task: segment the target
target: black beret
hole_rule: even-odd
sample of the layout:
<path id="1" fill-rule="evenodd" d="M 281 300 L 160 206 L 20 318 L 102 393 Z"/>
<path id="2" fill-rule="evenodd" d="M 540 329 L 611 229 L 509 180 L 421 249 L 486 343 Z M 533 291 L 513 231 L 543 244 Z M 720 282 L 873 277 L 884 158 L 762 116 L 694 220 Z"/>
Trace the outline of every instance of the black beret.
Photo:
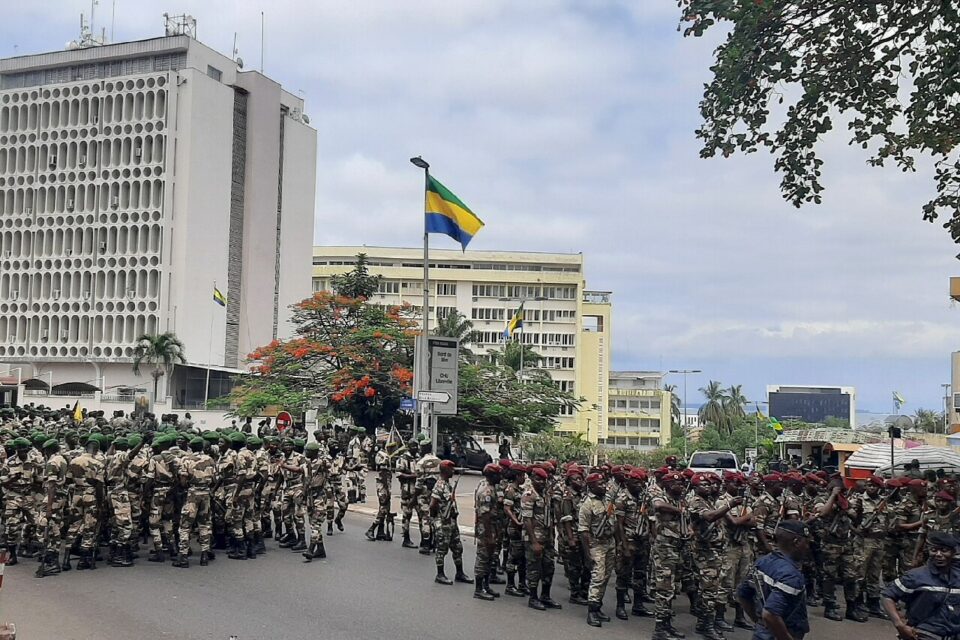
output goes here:
<path id="1" fill-rule="evenodd" d="M 945 532 L 935 531 L 927 533 L 927 541 L 930 546 L 933 546 L 947 548 L 955 548 L 958 543 L 957 538 L 950 534 Z"/>

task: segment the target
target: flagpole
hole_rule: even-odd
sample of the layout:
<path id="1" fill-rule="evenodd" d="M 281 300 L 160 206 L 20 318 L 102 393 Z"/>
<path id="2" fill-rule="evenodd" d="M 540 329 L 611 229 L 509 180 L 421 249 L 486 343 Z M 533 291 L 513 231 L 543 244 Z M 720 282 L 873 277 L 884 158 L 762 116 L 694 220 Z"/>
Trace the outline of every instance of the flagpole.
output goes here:
<path id="1" fill-rule="evenodd" d="M 204 399 L 204 410 L 208 409 L 207 408 L 209 396 L 210 376 L 210 367 L 212 364 L 212 346 L 214 341 L 213 336 L 213 331 L 214 315 L 215 311 L 211 308 L 210 321 L 210 326 L 208 348 L 208 360 L 206 370 L 205 392 Z M 213 292 L 217 292 L 217 284 L 214 280 L 213 287 Z"/>
<path id="2" fill-rule="evenodd" d="M 428 371 L 427 337 L 429 333 L 429 235 L 426 225 L 426 201 L 429 184 L 429 164 L 419 156 L 410 159 L 411 163 L 424 170 L 424 211 L 423 222 L 424 226 L 423 243 L 423 282 L 422 331 L 420 339 L 420 348 L 416 350 L 420 355 L 416 373 L 414 386 L 415 392 L 429 389 L 429 383 L 425 384 Z M 435 439 L 436 435 L 433 431 L 430 419 L 430 408 L 428 404 L 421 405 L 418 399 L 417 404 L 417 410 L 420 414 L 420 430 L 430 429 L 431 439 Z M 438 445 L 434 441 L 434 446 Z"/>

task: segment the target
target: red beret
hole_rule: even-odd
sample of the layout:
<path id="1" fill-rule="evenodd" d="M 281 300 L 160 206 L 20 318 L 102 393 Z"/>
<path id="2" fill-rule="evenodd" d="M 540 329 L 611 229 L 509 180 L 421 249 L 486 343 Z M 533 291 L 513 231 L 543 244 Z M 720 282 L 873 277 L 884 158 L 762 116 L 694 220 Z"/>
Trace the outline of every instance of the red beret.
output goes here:
<path id="1" fill-rule="evenodd" d="M 784 476 L 786 481 L 792 483 L 803 483 L 804 479 L 803 475 L 797 472 L 793 471 Z"/>
<path id="2" fill-rule="evenodd" d="M 939 491 L 935 496 L 936 499 L 946 500 L 950 502 L 955 502 L 955 497 L 947 491 Z"/>
<path id="3" fill-rule="evenodd" d="M 666 473 L 663 477 L 663 481 L 666 482 L 682 481 L 684 479 L 682 475 L 674 471 L 671 471 Z"/>
<path id="4" fill-rule="evenodd" d="M 587 484 L 599 484 L 604 482 L 605 478 L 602 474 L 596 473 L 590 473 L 586 478 Z"/>
<path id="5" fill-rule="evenodd" d="M 552 472 L 556 469 L 556 465 L 551 461 L 548 460 L 541 463 L 541 467 L 548 472 Z"/>
<path id="6" fill-rule="evenodd" d="M 672 456 L 667 456 L 665 459 L 665 463 L 668 464 L 675 464 L 678 460 L 677 456 L 671 455 Z"/>
<path id="7" fill-rule="evenodd" d="M 886 487 L 893 489 L 901 488 L 904 486 L 901 478 L 894 477 L 886 481 Z"/>
<path id="8" fill-rule="evenodd" d="M 580 476 L 582 477 L 584 475 L 584 471 L 582 467 L 575 465 L 571 465 L 566 472 L 567 477 Z"/>
<path id="9" fill-rule="evenodd" d="M 543 469 L 539 467 L 532 468 L 529 472 L 531 476 L 535 476 L 545 480 L 548 478 L 548 473 Z"/>
<path id="10" fill-rule="evenodd" d="M 728 470 L 723 470 L 723 481 L 732 481 L 734 482 L 738 480 L 740 475 L 738 472 L 732 472 Z"/>
<path id="11" fill-rule="evenodd" d="M 611 473 L 615 474 L 619 474 L 623 472 L 623 466 L 621 465 L 613 465 L 611 469 Z"/>
<path id="12" fill-rule="evenodd" d="M 812 484 L 821 485 L 823 482 L 821 478 L 817 474 L 813 473 L 809 473 L 805 476 L 808 483 Z M 881 483 L 882 485 L 882 480 Z"/>
<path id="13" fill-rule="evenodd" d="M 518 463 L 512 463 L 509 469 L 515 473 L 527 473 L 529 469 L 526 465 Z"/>
<path id="14" fill-rule="evenodd" d="M 638 468 L 634 468 L 627 477 L 630 479 L 635 480 L 639 480 L 643 481 L 647 480 L 647 474 L 645 470 Z"/>
<path id="15" fill-rule="evenodd" d="M 694 486 L 700 486 L 704 484 L 708 484 L 710 481 L 704 474 L 698 474 L 693 475 L 691 479 L 691 484 Z"/>
<path id="16" fill-rule="evenodd" d="M 882 488 L 885 484 L 883 478 L 878 476 L 874 475 L 869 478 L 869 482 L 874 485 L 878 486 Z"/>
<path id="17" fill-rule="evenodd" d="M 485 465 L 483 469 L 483 474 L 490 473 L 495 473 L 497 474 L 502 473 L 502 469 L 500 465 L 494 463 L 490 463 Z"/>
<path id="18" fill-rule="evenodd" d="M 772 484 L 782 482 L 782 475 L 776 472 L 774 472 L 763 476 L 762 481 L 766 484 Z"/>
<path id="19" fill-rule="evenodd" d="M 692 469 L 688 468 L 687 468 L 683 470 L 681 475 L 686 478 L 692 478 L 695 474 L 695 473 Z"/>
<path id="20" fill-rule="evenodd" d="M 654 475 L 664 476 L 666 474 L 670 472 L 669 468 L 665 466 L 664 466 L 654 470 Z"/>
<path id="21" fill-rule="evenodd" d="M 912 479 L 907 483 L 911 487 L 925 487 L 927 483 L 921 479 Z"/>
<path id="22" fill-rule="evenodd" d="M 827 472 L 822 470 L 816 472 L 817 476 L 823 479 L 827 479 L 829 477 Z"/>
<path id="23" fill-rule="evenodd" d="M 558 468 L 559 466 L 559 461 L 556 459 L 550 459 L 548 461 L 554 469 Z"/>
<path id="24" fill-rule="evenodd" d="M 512 468 L 513 464 L 512 460 L 506 459 L 501 459 L 498 463 L 500 467 L 504 469 L 508 469 Z"/>
<path id="25" fill-rule="evenodd" d="M 455 468 L 455 463 L 452 461 L 448 460 L 444 460 L 439 464 L 440 468 L 444 468 L 451 469 Z"/>

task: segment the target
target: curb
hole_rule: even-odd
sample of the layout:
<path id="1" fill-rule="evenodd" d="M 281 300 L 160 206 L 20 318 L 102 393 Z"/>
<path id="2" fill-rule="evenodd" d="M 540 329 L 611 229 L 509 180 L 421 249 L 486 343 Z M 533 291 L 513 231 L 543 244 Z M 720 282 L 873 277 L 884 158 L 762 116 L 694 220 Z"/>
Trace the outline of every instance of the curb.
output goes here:
<path id="1" fill-rule="evenodd" d="M 348 505 L 347 513 L 350 513 L 375 517 L 379 509 L 368 507 L 361 503 L 354 503 Z M 461 536 L 476 538 L 475 527 L 460 525 L 459 527 Z M 411 524 L 416 523 L 419 527 L 419 520 L 415 512 L 411 520 Z"/>

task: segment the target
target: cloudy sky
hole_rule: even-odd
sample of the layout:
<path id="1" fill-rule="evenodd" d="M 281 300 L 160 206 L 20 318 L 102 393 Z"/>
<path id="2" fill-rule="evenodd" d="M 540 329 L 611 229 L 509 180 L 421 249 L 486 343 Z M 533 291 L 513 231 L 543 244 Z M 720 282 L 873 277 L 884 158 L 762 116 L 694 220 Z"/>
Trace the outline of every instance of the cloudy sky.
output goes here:
<path id="1" fill-rule="evenodd" d="M 421 153 L 443 180 L 488 223 L 470 248 L 584 253 L 589 287 L 615 291 L 614 358 L 617 368 L 700 368 L 704 374 L 689 380 L 690 396 L 709 379 L 744 384 L 748 398 L 761 398 L 768 383 L 856 385 L 860 408 L 887 412 L 894 388 L 908 399 L 907 410 L 942 407 L 940 384 L 949 380 L 951 350 L 960 348 L 960 312 L 947 299 L 948 276 L 959 273 L 955 247 L 941 227 L 920 221 L 920 208 L 933 189 L 928 169 L 912 175 L 865 167 L 864 157 L 837 135 L 823 142 L 827 188 L 824 205 L 796 210 L 781 200 L 769 155 L 701 160 L 693 133 L 716 38 L 684 39 L 676 31 L 678 12 L 674 0 L 476 0 L 369 0 L 253 3 L 245 1 L 116 0 L 115 40 L 161 36 L 163 11 L 196 15 L 201 41 L 229 55 L 235 31 L 248 69 L 260 63 L 260 9 L 267 6 L 264 71 L 307 100 L 307 112 L 320 135 L 315 239 L 318 244 L 420 245 L 422 177 L 406 160 Z M 79 12 L 89 10 L 89 1 L 9 2 L 0 29 L 0 56 L 56 50 L 77 36 Z M 110 28 L 111 0 L 102 0 L 95 25 Z"/>

